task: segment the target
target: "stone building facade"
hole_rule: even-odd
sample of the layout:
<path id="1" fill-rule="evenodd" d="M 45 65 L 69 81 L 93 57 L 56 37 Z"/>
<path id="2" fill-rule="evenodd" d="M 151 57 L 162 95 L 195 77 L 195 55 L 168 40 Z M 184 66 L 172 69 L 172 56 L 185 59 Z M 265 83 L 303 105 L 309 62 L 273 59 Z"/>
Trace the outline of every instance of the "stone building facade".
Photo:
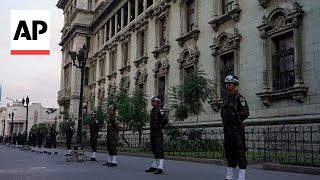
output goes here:
<path id="1" fill-rule="evenodd" d="M 6 107 L 1 107 L 0 110 L 0 121 L 1 119 L 0 128 L 0 136 L 6 135 L 10 135 L 11 133 L 11 129 L 16 134 L 25 132 L 26 126 L 26 117 L 27 109 L 21 104 L 23 103 L 15 99 L 11 105 L 9 104 L 8 103 Z M 58 109 L 52 108 L 45 108 L 40 104 L 42 103 L 31 103 L 33 104 L 29 105 L 28 112 L 28 125 L 27 127 L 29 132 L 31 128 L 34 124 L 44 123 L 48 128 L 50 124 L 57 124 L 59 113 Z M 12 113 L 14 114 L 12 119 Z"/>
<path id="2" fill-rule="evenodd" d="M 236 74 L 240 79 L 239 90 L 246 98 L 250 108 L 250 117 L 246 122 L 253 125 L 258 125 L 292 123 L 314 123 L 320 121 L 320 32 L 320 1 L 305 0 L 152 0 L 58 0 L 57 7 L 63 10 L 65 18 L 61 41 L 62 51 L 61 86 L 58 96 L 58 100 L 65 99 L 71 102 L 68 110 L 71 115 L 77 116 L 79 104 L 80 72 L 73 65 L 68 51 L 78 51 L 85 43 L 88 47 L 89 55 L 85 76 L 85 97 L 84 101 L 90 109 L 101 104 L 119 88 L 128 92 L 136 88 L 142 88 L 149 96 L 158 94 L 166 106 L 169 102 L 168 96 L 170 87 L 181 84 L 184 80 L 188 73 L 198 68 L 206 72 L 208 77 L 214 81 L 215 88 L 217 95 L 204 106 L 205 110 L 199 118 L 201 125 L 221 125 L 220 109 L 225 92 L 223 80 L 227 74 Z M 182 124 L 187 125 L 195 125 L 196 119 L 191 117 Z"/>

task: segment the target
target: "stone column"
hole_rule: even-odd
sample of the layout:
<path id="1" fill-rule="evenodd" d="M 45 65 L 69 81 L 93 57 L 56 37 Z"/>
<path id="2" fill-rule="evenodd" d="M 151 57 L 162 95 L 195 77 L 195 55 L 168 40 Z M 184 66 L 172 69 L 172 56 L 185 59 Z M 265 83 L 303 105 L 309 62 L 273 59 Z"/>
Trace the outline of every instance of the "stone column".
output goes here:
<path id="1" fill-rule="evenodd" d="M 194 25 L 195 23 L 194 27 L 195 25 L 194 29 L 198 29 L 198 8 L 199 6 L 198 5 L 199 1 L 194 1 L 194 17 L 195 15 L 194 20 Z"/>
<path id="2" fill-rule="evenodd" d="M 147 6 L 147 0 L 144 0 L 143 3 L 143 11 L 146 12 Z"/>
<path id="3" fill-rule="evenodd" d="M 124 9 L 122 6 L 121 11 L 121 31 L 123 29 L 124 25 Z"/>
<path id="4" fill-rule="evenodd" d="M 139 4 L 138 0 L 135 0 L 135 19 L 137 19 L 138 15 L 139 8 Z"/>
<path id="5" fill-rule="evenodd" d="M 109 39 L 113 38 L 112 37 L 112 17 L 109 21 Z"/>
<path id="6" fill-rule="evenodd" d="M 299 87 L 303 85 L 303 80 L 301 74 L 301 50 L 300 35 L 300 31 L 299 27 L 293 30 L 294 49 L 294 59 L 295 77 L 295 87 Z"/>

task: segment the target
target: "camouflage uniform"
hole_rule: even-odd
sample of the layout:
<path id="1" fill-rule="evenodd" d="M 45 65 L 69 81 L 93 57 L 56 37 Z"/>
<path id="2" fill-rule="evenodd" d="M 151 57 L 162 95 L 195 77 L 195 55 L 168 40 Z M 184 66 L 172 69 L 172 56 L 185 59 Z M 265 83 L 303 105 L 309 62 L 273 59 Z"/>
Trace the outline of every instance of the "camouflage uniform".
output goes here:
<path id="1" fill-rule="evenodd" d="M 150 135 L 151 145 L 151 149 L 155 157 L 155 159 L 164 159 L 163 137 L 162 129 L 168 122 L 163 109 L 159 107 L 160 108 L 152 108 L 152 110 L 150 112 Z"/>
<path id="2" fill-rule="evenodd" d="M 118 121 L 116 116 L 115 115 L 113 116 L 109 116 L 107 124 L 107 149 L 109 153 L 109 155 L 114 156 L 118 155 L 117 154 L 117 150 L 118 134 L 119 130 L 118 127 L 119 121 Z"/>
<path id="3" fill-rule="evenodd" d="M 228 162 L 228 167 L 235 168 L 238 164 L 240 169 L 246 169 L 247 165 L 246 154 L 245 133 L 244 126 L 242 123 L 249 115 L 249 108 L 244 97 L 237 92 L 231 96 L 230 94 L 225 97 L 222 107 L 221 112 L 222 121 L 224 126 L 224 145 L 225 155 Z"/>
<path id="4" fill-rule="evenodd" d="M 99 123 L 98 122 L 95 118 L 92 118 L 92 120 L 90 126 L 90 144 L 93 151 L 96 152 L 97 150 L 97 144 L 98 134 L 100 127 Z"/>

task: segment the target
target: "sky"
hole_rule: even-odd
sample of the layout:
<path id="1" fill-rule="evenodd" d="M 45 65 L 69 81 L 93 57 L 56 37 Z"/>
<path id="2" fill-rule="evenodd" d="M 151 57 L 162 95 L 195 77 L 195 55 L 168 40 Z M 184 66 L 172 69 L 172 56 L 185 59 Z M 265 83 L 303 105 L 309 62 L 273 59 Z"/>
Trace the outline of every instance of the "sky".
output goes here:
<path id="1" fill-rule="evenodd" d="M 55 6 L 59 0 L 2 0 L 0 8 L 0 84 L 2 81 L 2 90 L 0 107 L 5 107 L 7 103 L 12 103 L 12 100 L 6 99 L 7 97 L 12 99 L 21 101 L 23 97 L 29 96 L 30 100 L 30 104 L 35 103 L 41 103 L 43 107 L 58 107 L 57 100 L 58 92 L 60 88 L 60 72 L 62 57 L 59 44 L 61 37 L 61 30 L 63 27 L 63 11 Z M 50 48 L 51 52 L 50 55 L 44 56 L 14 56 L 10 55 L 10 41 L 11 37 L 10 30 L 10 10 L 49 10 L 51 19 L 50 36 Z"/>

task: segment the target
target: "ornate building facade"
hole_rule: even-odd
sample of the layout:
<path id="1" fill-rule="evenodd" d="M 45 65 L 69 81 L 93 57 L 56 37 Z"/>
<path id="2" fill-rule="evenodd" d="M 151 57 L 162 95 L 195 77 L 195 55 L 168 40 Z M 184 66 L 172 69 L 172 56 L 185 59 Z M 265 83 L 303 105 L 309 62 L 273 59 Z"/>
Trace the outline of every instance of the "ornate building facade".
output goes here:
<path id="1" fill-rule="evenodd" d="M 207 125 L 221 125 L 220 109 L 225 92 L 223 80 L 227 74 L 236 74 L 240 80 L 239 90 L 246 98 L 250 108 L 250 116 L 246 123 L 253 124 L 314 123 L 320 121 L 320 36 L 319 32 L 320 28 L 320 1 L 268 0 L 59 0 L 57 6 L 64 11 L 65 20 L 60 44 L 62 48 L 61 88 L 58 94 L 58 101 L 65 100 L 69 101 L 70 105 L 67 110 L 72 115 L 77 116 L 79 104 L 80 74 L 79 70 L 72 66 L 69 51 L 78 51 L 85 43 L 89 50 L 85 80 L 85 102 L 89 110 L 101 104 L 119 88 L 128 92 L 136 88 L 142 88 L 149 96 L 158 94 L 166 107 L 169 102 L 169 88 L 182 83 L 188 74 L 197 68 L 206 72 L 208 77 L 214 81 L 214 88 L 218 94 L 205 105 L 205 112 L 200 115 L 200 124 Z M 194 125 L 196 119 L 191 117 L 182 124 L 186 125 Z"/>

